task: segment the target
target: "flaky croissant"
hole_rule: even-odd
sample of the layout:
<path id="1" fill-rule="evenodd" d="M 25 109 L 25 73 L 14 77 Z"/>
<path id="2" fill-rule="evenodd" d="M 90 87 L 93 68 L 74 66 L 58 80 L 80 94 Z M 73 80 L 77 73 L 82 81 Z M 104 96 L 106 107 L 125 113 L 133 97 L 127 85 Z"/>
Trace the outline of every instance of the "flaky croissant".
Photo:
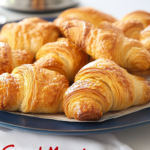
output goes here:
<path id="1" fill-rule="evenodd" d="M 62 102 L 64 93 L 69 86 L 69 83 L 66 77 L 63 76 L 56 72 L 48 70 L 43 68 L 39 68 L 33 65 L 29 64 L 27 65 L 23 65 L 16 68 L 15 68 L 11 74 L 5 73 L 1 75 L 0 76 L 0 109 L 3 110 L 12 111 L 16 111 L 18 110 L 25 113 L 52 113 L 63 112 Z"/>
<path id="2" fill-rule="evenodd" d="M 73 43 L 67 39 L 65 38 L 61 38 L 56 42 L 49 43 L 41 47 L 39 51 L 37 52 L 36 56 L 36 60 L 37 60 L 34 64 L 37 66 L 51 70 L 57 71 L 62 74 L 66 76 L 70 82 L 71 83 L 73 83 L 74 79 L 74 77 L 79 70 L 80 69 L 85 65 L 88 63 L 88 58 L 87 54 L 82 51 Z"/>
<path id="3" fill-rule="evenodd" d="M 144 29 L 144 25 L 140 22 L 135 20 L 124 21 L 120 20 L 121 21 L 114 22 L 113 25 L 122 30 L 125 36 L 126 37 L 135 39 L 139 40 L 140 34 L 140 32 Z"/>
<path id="4" fill-rule="evenodd" d="M 107 22 L 104 22 L 99 25 L 99 28 L 94 27 L 92 24 L 82 21 L 76 20 L 70 20 L 72 21 L 67 21 L 62 23 L 60 27 L 61 30 L 64 35 L 78 46 L 85 52 L 94 58 L 94 59 L 103 58 L 109 59 L 114 61 L 119 65 L 129 71 L 134 71 L 147 70 L 150 66 L 150 54 L 146 48 L 137 40 L 126 38 L 121 30 L 115 27 L 111 24 Z"/>
<path id="5" fill-rule="evenodd" d="M 145 11 L 135 11 L 133 12 L 128 14 L 121 19 L 123 21 L 136 21 L 140 22 L 145 26 L 143 27 L 148 27 L 146 26 L 150 25 L 150 13 Z"/>
<path id="6" fill-rule="evenodd" d="M 44 21 L 40 21 L 35 19 L 27 19 L 16 23 L 10 23 L 3 26 L 1 30 L 1 34 L 0 35 L 7 39 L 7 41 L 11 48 L 15 50 L 18 49 L 22 50 L 26 50 L 33 53 L 35 55 L 37 51 L 38 51 L 40 47 L 49 42 L 53 42 L 57 40 L 57 39 L 60 35 L 60 31 L 59 30 L 53 23 Z"/>
<path id="7" fill-rule="evenodd" d="M 149 52 L 150 52 L 150 25 L 144 29 L 140 34 L 140 42 L 146 47 Z"/>
<path id="8" fill-rule="evenodd" d="M 62 22 L 74 19 L 82 20 L 90 23 L 96 26 L 97 26 L 103 21 L 114 22 L 118 20 L 113 17 L 109 15 L 102 12 L 96 10 L 92 8 L 86 7 L 81 7 L 79 8 L 74 8 L 68 9 L 64 11 L 54 20 L 54 24 L 58 25 L 59 27 Z"/>
<path id="9" fill-rule="evenodd" d="M 150 82 L 145 80 L 145 79 L 140 77 L 131 75 L 124 69 L 120 67 L 114 62 L 110 60 L 106 59 L 99 59 L 95 61 L 88 64 L 81 69 L 78 73 L 75 78 L 75 83 L 65 92 L 64 97 L 63 104 L 65 113 L 68 118 L 74 118 L 78 120 L 97 120 L 101 118 L 103 114 L 109 111 L 117 111 L 125 109 L 132 106 L 146 104 L 150 99 Z"/>
<path id="10" fill-rule="evenodd" d="M 34 58 L 33 54 L 27 51 L 23 50 L 12 50 L 8 44 L 6 43 L 0 42 L 0 74 L 4 73 L 6 72 L 11 73 L 14 68 L 23 64 L 28 64 L 33 63 Z"/>

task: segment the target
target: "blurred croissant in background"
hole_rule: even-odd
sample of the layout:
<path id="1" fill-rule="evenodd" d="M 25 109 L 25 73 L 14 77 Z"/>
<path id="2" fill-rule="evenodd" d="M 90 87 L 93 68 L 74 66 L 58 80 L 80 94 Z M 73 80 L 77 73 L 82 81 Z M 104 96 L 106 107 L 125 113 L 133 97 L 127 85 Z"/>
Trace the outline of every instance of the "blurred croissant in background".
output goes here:
<path id="1" fill-rule="evenodd" d="M 97 26 L 103 21 L 107 21 L 112 23 L 118 20 L 116 19 L 110 15 L 107 14 L 96 10 L 92 8 L 86 7 L 82 7 L 80 8 L 72 8 L 64 11 L 54 20 L 54 24 L 55 24 L 59 27 L 62 22 L 75 19 L 82 20 L 90 23 L 96 26 Z"/>
<path id="2" fill-rule="evenodd" d="M 144 27 L 145 28 L 150 25 L 150 13 L 145 11 L 136 11 L 132 12 L 124 16 L 121 20 L 124 21 L 137 21 L 142 23 Z"/>
<path id="3" fill-rule="evenodd" d="M 120 20 L 112 24 L 115 26 L 121 29 L 126 37 L 131 38 L 138 39 L 139 41 L 140 33 L 145 28 L 150 25 L 150 14 L 149 12 L 141 11 L 135 11 L 133 12 L 132 12 L 126 15 Z"/>
<path id="4" fill-rule="evenodd" d="M 131 38 L 139 40 L 140 34 L 140 32 L 144 29 L 144 25 L 140 22 L 135 20 L 131 20 L 127 21 L 119 20 L 121 21 L 118 21 L 112 24 L 114 25 L 114 26 L 122 30 L 124 34 L 125 37 Z"/>
<path id="5" fill-rule="evenodd" d="M 75 78 L 75 83 L 65 92 L 63 105 L 65 113 L 68 118 L 74 118 L 78 120 L 86 121 L 93 120 L 97 120 L 101 118 L 103 114 L 109 111 L 117 111 L 125 109 L 132 106 L 145 104 L 145 103 L 149 102 L 150 98 L 150 82 L 141 77 L 131 75 L 124 69 L 120 67 L 112 61 L 107 59 L 98 59 L 88 64 L 81 69 L 77 74 Z"/>
<path id="6" fill-rule="evenodd" d="M 64 11 L 54 20 L 54 24 L 55 24 L 59 27 L 62 22 L 71 20 L 75 19 L 80 20 L 84 20 L 82 21 L 88 22 L 92 24 L 97 27 L 99 27 L 99 24 L 104 21 L 110 22 L 113 25 L 122 30 L 125 36 L 129 38 L 137 39 L 139 40 L 140 33 L 143 29 L 149 25 L 150 25 L 150 13 L 143 11 L 136 11 L 129 14 L 125 16 L 120 20 L 115 19 L 113 16 L 107 14 L 94 9 L 89 7 L 82 7 L 80 8 L 72 8 Z"/>

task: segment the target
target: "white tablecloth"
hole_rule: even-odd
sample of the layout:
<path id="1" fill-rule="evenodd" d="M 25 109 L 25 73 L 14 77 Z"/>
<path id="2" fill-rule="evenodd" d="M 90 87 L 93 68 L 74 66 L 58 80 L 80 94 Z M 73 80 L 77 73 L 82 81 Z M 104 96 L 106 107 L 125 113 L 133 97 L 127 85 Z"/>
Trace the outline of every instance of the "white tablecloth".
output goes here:
<path id="1" fill-rule="evenodd" d="M 0 131 L 0 148 L 1 150 L 5 148 L 6 147 L 10 146 L 9 149 L 22 150 L 39 150 L 41 146 L 41 150 L 49 150 L 50 148 L 50 146 L 53 150 L 57 148 L 55 147 L 58 147 L 58 150 L 84 150 L 82 149 L 89 150 L 131 150 L 131 148 L 125 144 L 121 143 L 113 134 L 109 133 L 92 135 L 84 136 L 62 136 L 39 134 L 26 132 L 22 131 L 12 130 L 6 130 L 1 128 Z"/>

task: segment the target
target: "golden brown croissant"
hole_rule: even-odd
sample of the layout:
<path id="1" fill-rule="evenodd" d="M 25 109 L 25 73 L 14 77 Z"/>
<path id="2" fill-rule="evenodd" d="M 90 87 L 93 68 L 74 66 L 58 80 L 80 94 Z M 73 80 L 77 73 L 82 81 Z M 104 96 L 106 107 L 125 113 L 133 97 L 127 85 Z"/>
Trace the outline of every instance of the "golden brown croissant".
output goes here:
<path id="1" fill-rule="evenodd" d="M 103 114 L 109 111 L 117 111 L 125 109 L 132 106 L 146 104 L 150 99 L 150 82 L 145 80 L 145 79 L 140 77 L 131 75 L 124 69 L 120 67 L 112 61 L 107 59 L 99 59 L 95 61 L 88 64 L 81 69 L 78 73 L 75 78 L 75 83 L 65 92 L 64 97 L 63 103 L 65 114 L 70 118 L 74 118 L 78 120 L 97 120 L 101 118 Z"/>
<path id="2" fill-rule="evenodd" d="M 113 17 L 109 15 L 102 12 L 96 10 L 92 8 L 86 7 L 82 7 L 80 8 L 72 8 L 64 11 L 59 15 L 57 19 L 54 20 L 54 23 L 58 26 L 63 22 L 69 20 L 76 19 L 85 21 L 95 25 L 96 26 L 98 26 L 100 22 L 105 21 L 112 22 L 112 23 L 118 20 Z"/>
<path id="3" fill-rule="evenodd" d="M 18 110 L 22 112 L 29 113 L 27 112 L 34 113 L 52 113 L 63 112 L 62 102 L 64 93 L 69 86 L 69 83 L 65 76 L 59 74 L 59 73 L 42 68 L 39 68 L 35 66 L 30 64 L 26 64 L 15 68 L 11 74 L 5 73 L 1 75 L 0 76 L 0 110 L 16 111 Z"/>
<path id="4" fill-rule="evenodd" d="M 11 50 L 10 46 L 6 43 L 0 42 L 0 74 L 4 73 L 6 72 L 11 73 L 14 68 L 23 64 L 28 64 L 33 63 L 34 56 L 33 55 L 33 54 L 24 50 L 20 51 L 22 50 Z"/>
<path id="5" fill-rule="evenodd" d="M 38 51 L 40 47 L 49 42 L 53 42 L 57 40 L 57 39 L 60 35 L 60 31 L 59 30 L 53 23 L 49 22 L 47 22 L 37 21 L 37 23 L 33 23 L 35 22 L 29 19 L 27 19 L 18 23 L 10 23 L 3 26 L 1 30 L 1 36 L 2 36 L 7 39 L 8 43 L 12 49 L 17 50 L 15 49 L 26 50 L 33 53 L 35 55 L 37 51 Z"/>
<path id="6" fill-rule="evenodd" d="M 88 58 L 87 54 L 82 51 L 73 43 L 67 39 L 65 38 L 59 38 L 57 42 L 49 43 L 41 47 L 39 51 L 37 52 L 36 56 L 36 60 L 37 60 L 34 64 L 37 66 L 51 70 L 57 71 L 62 74 L 66 76 L 70 82 L 71 83 L 73 83 L 74 79 L 74 77 L 81 67 L 82 67 L 88 63 Z"/>
<path id="7" fill-rule="evenodd" d="M 124 37 L 123 32 L 119 29 L 115 27 L 111 24 L 107 22 L 104 22 L 99 25 L 99 28 L 94 27 L 92 24 L 77 20 L 70 20 L 72 21 L 67 21 L 62 23 L 60 27 L 61 30 L 64 35 L 78 46 L 85 52 L 91 56 L 95 59 L 102 58 L 110 59 L 114 61 L 119 65 L 129 71 L 134 71 L 147 70 L 150 66 L 150 54 L 144 46 L 137 40 L 131 39 Z"/>
<path id="8" fill-rule="evenodd" d="M 150 52 L 150 25 L 147 27 L 141 32 L 140 37 L 140 42 L 146 47 L 149 52 Z"/>
<path id="9" fill-rule="evenodd" d="M 146 26 L 150 25 L 150 13 L 145 11 L 135 11 L 133 12 L 128 14 L 121 19 L 123 21 L 130 21 L 128 20 L 134 21 L 132 20 L 140 22 L 145 26 L 143 27 L 148 27 Z"/>
<path id="10" fill-rule="evenodd" d="M 140 32 L 144 29 L 144 25 L 140 22 L 132 20 L 128 20 L 130 21 L 118 21 L 113 23 L 113 25 L 122 30 L 124 34 L 126 37 L 135 39 L 139 40 L 140 34 Z"/>

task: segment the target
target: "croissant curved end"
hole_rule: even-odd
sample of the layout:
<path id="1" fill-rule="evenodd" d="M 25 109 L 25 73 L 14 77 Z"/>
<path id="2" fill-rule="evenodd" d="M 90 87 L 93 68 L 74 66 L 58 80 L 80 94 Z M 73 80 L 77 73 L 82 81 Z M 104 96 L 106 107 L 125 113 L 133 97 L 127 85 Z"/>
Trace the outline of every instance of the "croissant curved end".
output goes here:
<path id="1" fill-rule="evenodd" d="M 89 98 L 84 98 L 84 100 L 81 100 L 76 103 L 73 110 L 73 115 L 75 119 L 82 121 L 86 121 L 86 120 L 90 121 L 94 121 L 99 119 L 101 118 L 103 114 L 102 115 L 102 110 L 100 105 L 95 105 L 95 103 L 90 102 L 94 100 L 89 100 Z"/>

